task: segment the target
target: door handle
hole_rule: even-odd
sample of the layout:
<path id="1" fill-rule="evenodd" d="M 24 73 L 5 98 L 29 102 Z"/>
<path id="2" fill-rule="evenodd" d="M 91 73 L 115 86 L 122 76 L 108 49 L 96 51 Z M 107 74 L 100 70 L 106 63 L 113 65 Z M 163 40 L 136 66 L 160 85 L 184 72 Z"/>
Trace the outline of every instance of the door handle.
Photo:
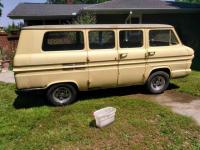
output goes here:
<path id="1" fill-rule="evenodd" d="M 128 53 L 123 53 L 119 54 L 120 59 L 126 58 L 128 55 Z"/>
<path id="2" fill-rule="evenodd" d="M 155 52 L 149 52 L 148 51 L 147 56 L 153 56 L 157 53 Z"/>

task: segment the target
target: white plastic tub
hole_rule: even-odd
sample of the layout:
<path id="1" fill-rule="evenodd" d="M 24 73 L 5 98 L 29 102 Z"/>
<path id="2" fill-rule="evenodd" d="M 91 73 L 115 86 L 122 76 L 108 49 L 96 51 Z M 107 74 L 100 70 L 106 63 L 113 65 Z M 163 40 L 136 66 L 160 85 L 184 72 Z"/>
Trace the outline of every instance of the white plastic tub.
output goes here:
<path id="1" fill-rule="evenodd" d="M 96 126 L 101 128 L 106 126 L 112 123 L 113 121 L 114 123 L 115 118 L 116 108 L 111 107 L 107 107 L 102 109 L 101 109 L 94 112 L 93 114 L 95 118 L 96 122 Z"/>

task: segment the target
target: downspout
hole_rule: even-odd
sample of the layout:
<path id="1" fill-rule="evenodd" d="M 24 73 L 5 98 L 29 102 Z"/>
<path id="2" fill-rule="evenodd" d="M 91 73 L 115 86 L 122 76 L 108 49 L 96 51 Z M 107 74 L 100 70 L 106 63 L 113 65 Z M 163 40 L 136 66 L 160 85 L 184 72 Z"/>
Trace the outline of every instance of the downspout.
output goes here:
<path id="1" fill-rule="evenodd" d="M 128 20 L 130 25 L 131 24 L 132 12 L 133 11 L 130 11 L 128 16 L 125 21 L 125 24 L 128 24 Z M 127 43 L 129 39 L 128 38 L 128 32 L 125 32 L 125 40 Z"/>
<path id="2" fill-rule="evenodd" d="M 128 20 L 131 25 L 131 20 L 133 12 L 131 11 L 130 11 L 128 16 L 125 21 L 125 24 L 128 24 Z"/>

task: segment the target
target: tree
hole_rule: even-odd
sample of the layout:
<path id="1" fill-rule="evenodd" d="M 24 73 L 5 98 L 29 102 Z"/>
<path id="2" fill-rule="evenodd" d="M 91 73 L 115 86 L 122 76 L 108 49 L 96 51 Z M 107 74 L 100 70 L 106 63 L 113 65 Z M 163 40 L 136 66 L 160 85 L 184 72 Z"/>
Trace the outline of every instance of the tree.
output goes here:
<path id="1" fill-rule="evenodd" d="M 80 14 L 75 20 L 73 20 L 72 24 L 95 24 L 96 22 L 96 17 L 93 15 L 89 13 L 82 13 L 84 14 Z"/>
<path id="2" fill-rule="evenodd" d="M 90 4 L 101 3 L 109 0 L 74 0 L 73 2 L 76 4 Z M 54 4 L 62 4 L 66 3 L 66 0 L 47 0 L 47 3 Z"/>
<path id="3" fill-rule="evenodd" d="M 17 25 L 13 22 L 13 23 L 9 25 L 5 28 L 4 29 L 8 35 L 11 35 L 12 30 L 13 31 L 20 30 L 23 25 L 24 24 L 20 23 Z"/>
<path id="4" fill-rule="evenodd" d="M 80 3 L 87 4 L 91 4 L 100 3 L 108 1 L 109 0 L 74 0 L 74 3 Z"/>
<path id="5" fill-rule="evenodd" d="M 65 2 L 65 0 L 47 0 L 47 3 L 52 4 L 64 4 Z"/>
<path id="6" fill-rule="evenodd" d="M 200 3 L 200 0 L 175 0 L 178 2 L 183 2 L 196 3 Z"/>
<path id="7" fill-rule="evenodd" d="M 1 0 L 0 1 L 0 17 L 2 15 L 2 11 L 3 5 L 1 1 Z"/>

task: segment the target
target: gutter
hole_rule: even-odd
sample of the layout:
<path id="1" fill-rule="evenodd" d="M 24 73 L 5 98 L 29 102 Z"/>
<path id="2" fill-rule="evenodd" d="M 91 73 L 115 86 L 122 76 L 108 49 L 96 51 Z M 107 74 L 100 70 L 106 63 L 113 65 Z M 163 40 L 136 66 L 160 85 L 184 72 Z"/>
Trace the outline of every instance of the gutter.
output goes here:
<path id="1" fill-rule="evenodd" d="M 142 12 L 143 14 L 143 12 L 150 13 L 200 13 L 200 8 L 183 8 L 185 9 L 181 8 L 180 9 L 176 8 L 170 8 L 166 9 L 165 7 L 165 9 L 157 8 L 111 8 L 113 9 L 109 8 L 104 8 L 100 9 L 102 8 L 94 9 L 89 9 L 85 8 L 87 9 L 83 9 L 83 11 L 93 12 L 97 14 L 99 13 L 100 14 L 104 14 L 111 13 L 109 14 L 118 13 L 126 13 L 132 11 Z"/>

